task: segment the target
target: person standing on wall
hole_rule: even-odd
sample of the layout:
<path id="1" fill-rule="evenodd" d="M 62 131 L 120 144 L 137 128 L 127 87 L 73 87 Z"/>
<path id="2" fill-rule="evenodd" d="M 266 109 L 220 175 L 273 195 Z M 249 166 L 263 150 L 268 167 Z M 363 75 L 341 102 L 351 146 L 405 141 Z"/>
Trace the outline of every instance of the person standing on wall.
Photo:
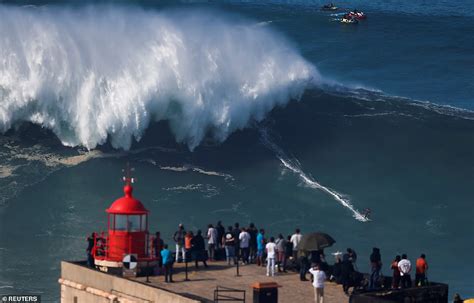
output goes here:
<path id="1" fill-rule="evenodd" d="M 242 260 L 243 264 L 248 264 L 249 262 L 249 256 L 250 246 L 249 248 L 250 242 L 250 235 L 246 230 L 246 228 L 242 228 L 242 230 L 240 234 L 239 235 L 240 246 L 242 254 Z"/>
<path id="2" fill-rule="evenodd" d="M 218 221 L 216 226 L 217 234 L 217 239 L 216 248 L 220 248 L 223 247 L 222 242 L 223 244 L 223 239 L 225 232 L 225 227 L 223 226 L 221 221 Z"/>
<path id="3" fill-rule="evenodd" d="M 401 277 L 399 267 L 398 269 L 398 264 L 401 260 L 401 259 L 400 255 L 397 255 L 391 265 L 391 269 L 393 270 L 392 285 L 392 289 L 398 289 L 400 285 L 400 281 Z"/>
<path id="4" fill-rule="evenodd" d="M 273 242 L 275 241 L 274 237 L 271 237 L 269 241 L 266 245 L 267 259 L 267 271 L 266 275 L 269 276 L 274 276 L 275 274 L 275 268 L 276 248 L 276 244 Z"/>
<path id="5" fill-rule="evenodd" d="M 208 245 L 209 257 L 210 261 L 215 261 L 215 251 L 217 240 L 217 231 L 213 226 L 212 224 L 209 224 L 208 227 L 207 237 L 208 241 Z"/>
<path id="6" fill-rule="evenodd" d="M 208 267 L 207 262 L 207 258 L 204 239 L 202 235 L 202 231 L 198 229 L 196 236 L 193 237 L 191 241 L 193 258 L 195 262 L 195 266 L 197 270 L 198 266 L 199 261 L 203 262 L 205 268 L 207 268 Z"/>
<path id="7" fill-rule="evenodd" d="M 263 266 L 264 264 L 264 257 L 265 241 L 264 236 L 265 232 L 264 229 L 260 229 L 260 230 L 257 236 L 257 266 Z"/>
<path id="8" fill-rule="evenodd" d="M 153 240 L 153 248 L 154 254 L 157 259 L 157 264 L 158 262 L 155 272 L 156 275 L 162 274 L 161 273 L 163 266 L 161 255 L 161 250 L 162 250 L 164 246 L 164 242 L 162 238 L 161 240 L 161 235 L 159 231 L 155 233 L 155 236 Z"/>
<path id="9" fill-rule="evenodd" d="M 308 258 L 307 252 L 303 251 L 300 251 L 298 261 L 300 268 L 300 281 L 307 281 L 306 275 L 308 271 L 310 268 L 310 262 Z M 316 265 L 318 265 L 318 269 L 321 269 L 319 264 Z"/>
<path id="10" fill-rule="evenodd" d="M 184 246 L 185 248 L 185 257 L 184 261 L 188 263 L 191 258 L 192 250 L 193 247 L 192 244 L 192 240 L 194 236 L 193 232 L 188 230 L 185 236 Z"/>
<path id="11" fill-rule="evenodd" d="M 401 288 L 410 288 L 412 283 L 411 282 L 411 278 L 410 274 L 411 268 L 411 262 L 407 259 L 407 255 L 403 254 L 399 263 L 398 261 L 398 267 L 400 272 L 401 278 Z"/>
<path id="12" fill-rule="evenodd" d="M 293 257 L 296 261 L 297 258 L 297 255 L 299 247 L 298 247 L 300 242 L 302 238 L 302 236 L 298 227 L 295 231 L 295 234 L 292 235 L 290 239 L 290 240 L 293 244 Z"/>
<path id="13" fill-rule="evenodd" d="M 225 249 L 226 254 L 226 258 L 228 265 L 231 265 L 231 260 L 233 260 L 233 263 L 236 264 L 235 251 L 235 240 L 234 238 L 232 226 L 229 226 L 228 229 L 227 233 L 225 233 L 223 243 L 223 245 Z"/>
<path id="14" fill-rule="evenodd" d="M 315 265 L 313 268 L 309 269 L 309 271 L 313 276 L 313 283 L 315 298 L 315 302 L 318 303 L 323 303 L 324 301 L 324 283 L 326 279 L 326 275 L 324 271 L 320 270 L 319 265 Z"/>
<path id="15" fill-rule="evenodd" d="M 347 253 L 349 257 L 349 262 L 350 260 L 353 265 L 355 271 L 359 270 L 357 268 L 356 262 L 357 260 L 357 255 L 355 251 L 351 248 L 347 248 Z"/>
<path id="16" fill-rule="evenodd" d="M 293 263 L 297 261 L 293 258 L 293 244 L 291 241 L 291 235 L 288 235 L 285 249 L 285 257 L 286 265 L 288 264 L 288 260 L 292 259 L 292 262 L 289 264 L 295 264 Z"/>
<path id="17" fill-rule="evenodd" d="M 343 290 L 345 294 L 349 295 L 348 291 L 353 281 L 352 280 L 354 271 L 353 263 L 350 261 L 349 254 L 344 254 L 341 266 L 341 282 L 343 286 Z"/>
<path id="18" fill-rule="evenodd" d="M 285 251 L 287 242 L 284 238 L 282 234 L 279 234 L 278 238 L 275 243 L 276 245 L 277 256 L 277 260 L 278 272 L 282 271 L 286 272 L 286 262 Z"/>
<path id="19" fill-rule="evenodd" d="M 257 254 L 257 238 L 258 230 L 255 226 L 254 223 L 250 223 L 248 230 L 248 232 L 250 235 L 250 256 L 249 260 L 251 264 L 252 263 L 255 262 Z"/>
<path id="20" fill-rule="evenodd" d="M 374 246 L 372 254 L 370 255 L 371 273 L 369 283 L 369 290 L 373 290 L 379 287 L 378 286 L 378 285 L 380 277 L 380 273 L 382 265 L 381 258 L 380 249 L 375 247 Z"/>
<path id="21" fill-rule="evenodd" d="M 425 254 L 421 254 L 420 259 L 419 257 L 416 261 L 416 266 L 415 285 L 418 286 L 424 286 L 427 284 L 426 281 L 427 280 L 426 273 L 428 269 L 428 265 L 426 261 L 426 257 Z"/>
<path id="22" fill-rule="evenodd" d="M 173 270 L 173 262 L 172 258 L 171 253 L 168 249 L 168 246 L 169 245 L 165 244 L 163 249 L 161 252 L 161 256 L 163 264 L 165 277 L 165 282 L 167 283 L 171 282 L 170 283 L 174 282 L 172 278 Z"/>
<path id="23" fill-rule="evenodd" d="M 185 230 L 183 224 L 179 224 L 178 229 L 174 234 L 173 237 L 174 242 L 175 240 L 176 246 L 176 262 L 180 261 L 179 260 L 179 255 L 181 252 L 181 257 L 183 261 L 185 257 L 185 254 L 184 239 L 186 232 L 185 234 Z"/>
<path id="24" fill-rule="evenodd" d="M 241 230 L 240 231 L 240 226 L 238 222 L 237 221 L 234 225 L 233 231 L 232 231 L 235 243 L 235 252 L 236 260 L 239 261 L 241 255 L 240 250 L 240 244 L 239 237 Z"/>

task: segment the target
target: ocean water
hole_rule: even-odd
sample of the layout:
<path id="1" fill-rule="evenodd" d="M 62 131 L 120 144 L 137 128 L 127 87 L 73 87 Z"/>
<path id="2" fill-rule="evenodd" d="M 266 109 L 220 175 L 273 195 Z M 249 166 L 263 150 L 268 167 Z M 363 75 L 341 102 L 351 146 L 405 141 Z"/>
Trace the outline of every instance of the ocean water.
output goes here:
<path id="1" fill-rule="evenodd" d="M 368 271 L 368 256 L 374 246 L 381 248 L 384 275 L 390 275 L 389 263 L 396 254 L 407 253 L 412 261 L 425 252 L 430 267 L 428 279 L 450 283 L 450 296 L 458 291 L 463 297 L 474 296 L 472 253 L 474 177 L 474 27 L 474 4 L 469 1 L 345 1 L 336 2 L 341 8 L 355 8 L 367 12 L 369 18 L 355 26 L 339 24 L 336 14 L 319 11 L 322 1 L 196 1 L 170 2 L 138 1 L 77 2 L 53 1 L 0 1 L 0 165 L 0 294 L 24 293 L 41 294 L 45 302 L 59 301 L 59 261 L 85 258 L 86 235 L 106 228 L 105 209 L 122 194 L 121 171 L 127 161 L 135 168 L 135 194 L 151 211 L 150 230 L 160 230 L 168 242 L 178 222 L 196 230 L 221 219 L 225 224 L 254 222 L 272 234 L 289 234 L 298 226 L 305 232 L 325 231 L 338 241 L 327 253 L 352 247 L 359 253 L 359 269 Z M 360 215 L 366 207 L 373 211 L 369 222 Z"/>

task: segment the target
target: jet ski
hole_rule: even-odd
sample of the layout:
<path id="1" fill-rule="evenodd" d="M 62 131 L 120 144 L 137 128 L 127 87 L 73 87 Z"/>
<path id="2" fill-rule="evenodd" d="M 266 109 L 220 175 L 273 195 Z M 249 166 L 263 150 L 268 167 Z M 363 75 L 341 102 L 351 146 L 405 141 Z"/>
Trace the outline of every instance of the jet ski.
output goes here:
<path id="1" fill-rule="evenodd" d="M 341 23 L 348 24 L 357 24 L 358 22 L 358 20 L 356 18 L 350 17 L 346 15 L 340 20 Z"/>
<path id="2" fill-rule="evenodd" d="M 367 15 L 365 13 L 355 10 L 350 12 L 347 15 L 358 20 L 362 20 L 367 19 Z"/>
<path id="3" fill-rule="evenodd" d="M 321 10 L 326 11 L 334 11 L 338 10 L 338 7 L 331 3 L 332 4 L 327 4 L 321 7 Z"/>

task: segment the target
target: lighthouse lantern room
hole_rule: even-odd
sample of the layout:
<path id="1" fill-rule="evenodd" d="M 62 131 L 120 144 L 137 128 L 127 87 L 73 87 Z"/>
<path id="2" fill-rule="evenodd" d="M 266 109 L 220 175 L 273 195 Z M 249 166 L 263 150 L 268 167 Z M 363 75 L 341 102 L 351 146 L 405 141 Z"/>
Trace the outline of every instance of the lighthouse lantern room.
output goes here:
<path id="1" fill-rule="evenodd" d="M 149 212 L 139 200 L 133 197 L 133 189 L 132 184 L 134 180 L 131 176 L 131 170 L 127 164 L 126 174 L 123 178 L 125 185 L 123 189 L 124 196 L 114 201 L 106 211 L 108 218 L 108 229 L 107 233 L 95 234 L 94 244 L 94 248 L 92 252 L 95 266 L 100 270 L 113 273 L 122 273 L 124 257 L 135 259 L 137 263 L 137 273 L 140 274 L 144 269 L 153 267 L 156 263 L 156 258 L 152 256 L 148 228 L 148 216 Z"/>

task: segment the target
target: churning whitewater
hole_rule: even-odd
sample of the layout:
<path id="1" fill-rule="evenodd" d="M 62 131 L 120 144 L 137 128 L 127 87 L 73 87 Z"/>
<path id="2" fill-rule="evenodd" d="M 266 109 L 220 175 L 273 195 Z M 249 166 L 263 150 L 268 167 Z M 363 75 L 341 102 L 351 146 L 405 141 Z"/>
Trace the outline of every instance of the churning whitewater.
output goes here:
<path id="1" fill-rule="evenodd" d="M 244 128 L 252 120 L 261 120 L 274 106 L 284 104 L 293 98 L 299 99 L 309 82 L 317 82 L 320 78 L 316 68 L 305 60 L 291 44 L 269 28 L 258 26 L 254 22 L 212 11 L 181 11 L 148 12 L 135 8 L 121 8 L 104 6 L 75 9 L 52 7 L 12 7 L 0 6 L 0 116 L 0 126 L 3 132 L 23 122 L 32 122 L 52 130 L 65 145 L 93 148 L 108 141 L 116 148 L 129 149 L 134 139 L 138 141 L 151 121 L 167 120 L 176 139 L 194 149 L 207 134 L 221 142 L 235 130 Z"/>

